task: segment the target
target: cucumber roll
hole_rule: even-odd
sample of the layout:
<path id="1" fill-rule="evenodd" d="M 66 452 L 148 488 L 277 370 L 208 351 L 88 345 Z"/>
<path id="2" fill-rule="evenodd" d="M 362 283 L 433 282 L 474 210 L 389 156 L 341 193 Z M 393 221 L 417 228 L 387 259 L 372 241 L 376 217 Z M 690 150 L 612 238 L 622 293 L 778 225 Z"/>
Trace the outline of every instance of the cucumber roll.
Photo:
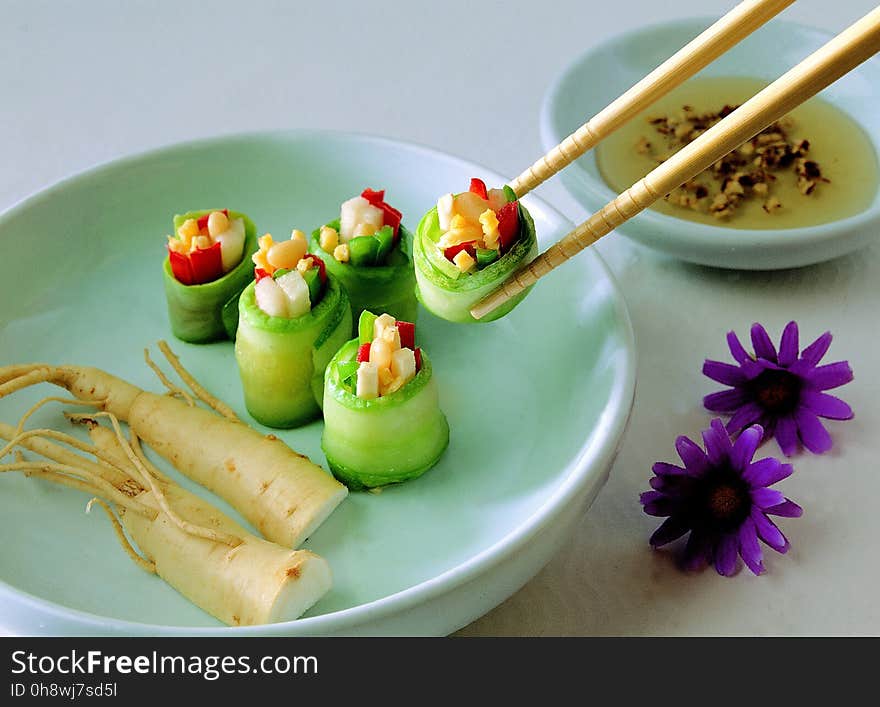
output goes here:
<path id="1" fill-rule="evenodd" d="M 165 290 L 170 324 L 175 337 L 191 343 L 204 343 L 226 338 L 232 334 L 224 324 L 223 311 L 228 302 L 235 301 L 252 277 L 251 255 L 257 248 L 256 228 L 247 215 L 224 209 L 196 211 L 174 216 L 175 236 L 168 236 L 168 255 L 163 264 Z"/>
<path id="2" fill-rule="evenodd" d="M 341 205 L 340 218 L 329 222 L 313 232 L 310 243 L 310 251 L 325 260 L 328 271 L 340 281 L 349 296 L 355 323 L 364 310 L 387 312 L 393 317 L 412 322 L 416 319 L 417 305 L 411 250 L 412 235 L 401 225 L 401 212 L 384 201 L 384 190 L 365 189 L 360 196 L 353 197 Z"/>
<path id="3" fill-rule="evenodd" d="M 319 415 L 322 396 L 324 371 L 332 356 L 349 337 L 352 325 L 349 301 L 344 290 L 333 276 L 328 274 L 321 259 L 306 252 L 307 242 L 304 232 L 295 230 L 290 240 L 275 243 L 269 233 L 259 239 L 260 249 L 253 257 L 256 264 L 255 280 L 244 289 L 239 300 L 239 317 L 235 351 L 247 409 L 256 421 L 273 428 L 289 428 L 305 424 Z"/>
<path id="4" fill-rule="evenodd" d="M 413 323 L 397 321 L 386 313 L 378 317 L 366 310 L 359 320 L 359 337 L 346 343 L 332 359 L 325 373 L 323 410 L 325 423 L 321 446 L 334 475 L 353 490 L 377 487 L 418 477 L 434 466 L 448 445 L 449 431 L 446 419 L 439 406 L 438 391 L 429 358 L 415 343 L 415 327 Z"/>
<path id="5" fill-rule="evenodd" d="M 440 198 L 437 205 L 422 218 L 414 238 L 413 252 L 418 298 L 429 311 L 446 320 L 462 323 L 485 322 L 500 318 L 512 310 L 527 294 L 527 290 L 513 298 L 483 319 L 475 320 L 470 313 L 472 306 L 494 290 L 510 275 L 536 257 L 538 251 L 534 222 L 510 188 L 488 190 L 481 180 L 472 178 L 470 190 L 457 195 L 447 194 Z"/>

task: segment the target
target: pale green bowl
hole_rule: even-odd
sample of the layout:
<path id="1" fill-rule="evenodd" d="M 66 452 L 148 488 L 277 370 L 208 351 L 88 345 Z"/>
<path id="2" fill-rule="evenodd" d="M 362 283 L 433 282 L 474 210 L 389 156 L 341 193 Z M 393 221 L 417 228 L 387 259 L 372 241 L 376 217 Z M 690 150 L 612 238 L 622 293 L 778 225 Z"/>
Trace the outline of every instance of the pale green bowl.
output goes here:
<path id="1" fill-rule="evenodd" d="M 751 230 L 710 226 L 680 219 L 649 209 L 619 227 L 616 231 L 650 248 L 690 262 L 724 268 L 759 270 L 799 267 L 840 256 L 874 242 L 880 229 L 880 190 L 867 210 L 851 217 L 806 228 Z M 643 28 L 604 40 L 573 60 L 546 91 L 541 110 L 541 138 L 547 151 L 714 22 L 711 18 L 676 20 Z M 764 26 L 701 71 L 697 76 L 744 76 L 773 81 L 825 43 L 832 36 L 824 31 L 777 19 Z M 875 57 L 823 91 L 820 96 L 844 111 L 859 123 L 877 148 L 880 142 L 880 61 Z M 592 150 L 559 174 L 566 188 L 590 212 L 598 211 L 616 196 L 601 176 Z"/>
<path id="2" fill-rule="evenodd" d="M 608 271 L 595 253 L 587 252 L 543 281 L 509 317 L 484 326 L 453 325 L 420 311 L 419 335 L 434 364 L 443 408 L 451 426 L 451 444 L 439 464 L 421 478 L 376 494 L 353 493 L 305 545 L 328 559 L 334 573 L 334 589 L 300 621 L 249 628 L 226 628 L 187 601 L 162 581 L 141 571 L 122 553 L 103 514 L 84 515 L 85 495 L 9 473 L 0 479 L 0 627 L 22 634 L 257 635 L 328 634 L 447 634 L 472 621 L 513 593 L 546 563 L 593 500 L 606 479 L 631 408 L 635 376 L 633 337 L 625 305 Z M 156 391 L 160 387 L 143 363 L 143 348 L 165 337 L 200 381 L 246 418 L 231 342 L 191 346 L 172 340 L 165 308 L 161 265 L 172 214 L 209 205 L 224 205 L 251 215 L 259 230 L 284 237 L 294 226 L 308 232 L 338 210 L 340 202 L 368 187 L 387 189 L 389 202 L 402 209 L 410 229 L 441 193 L 465 186 L 473 175 L 499 185 L 503 178 L 481 167 L 422 147 L 371 137 L 321 132 L 294 132 L 226 137 L 175 146 L 112 163 L 67 180 L 19 204 L 0 218 L 0 364 L 37 361 L 95 365 Z M 526 198 L 544 246 L 567 231 L 571 224 L 539 200 Z M 300 429 L 274 433 L 322 465 L 320 421 Z M 11 423 L 49 389 L 44 386 L 0 400 L 0 419 Z M 58 405 L 40 411 L 31 424 L 68 429 Z"/>

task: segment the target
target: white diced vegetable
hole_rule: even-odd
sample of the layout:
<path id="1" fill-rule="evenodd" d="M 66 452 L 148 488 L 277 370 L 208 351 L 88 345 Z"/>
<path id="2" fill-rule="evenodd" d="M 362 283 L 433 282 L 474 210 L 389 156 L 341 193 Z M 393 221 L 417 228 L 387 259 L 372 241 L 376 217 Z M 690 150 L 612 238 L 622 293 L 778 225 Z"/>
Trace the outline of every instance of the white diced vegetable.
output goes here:
<path id="1" fill-rule="evenodd" d="M 228 229 L 215 238 L 221 245 L 221 253 L 222 265 L 224 272 L 228 272 L 240 263 L 242 258 L 245 240 L 245 226 L 242 218 L 230 220 Z"/>
<path id="2" fill-rule="evenodd" d="M 414 377 L 416 373 L 416 364 L 413 350 L 406 348 L 402 348 L 392 353 L 391 364 L 391 371 L 394 376 L 404 381 L 408 381 Z"/>
<path id="3" fill-rule="evenodd" d="M 275 282 L 281 289 L 288 300 L 288 316 L 291 318 L 297 318 L 309 312 L 311 308 L 308 285 L 298 270 L 293 270 L 278 278 Z"/>
<path id="4" fill-rule="evenodd" d="M 255 296 L 258 307 L 264 312 L 270 316 L 281 317 L 288 317 L 288 311 L 289 301 L 285 293 L 274 279 L 270 277 L 264 277 L 255 284 Z"/>
<path id="5" fill-rule="evenodd" d="M 382 338 L 386 329 L 396 326 L 396 319 L 385 312 L 374 319 L 372 337 L 373 339 Z"/>
<path id="6" fill-rule="evenodd" d="M 391 344 L 383 338 L 374 339 L 370 347 L 370 354 L 369 361 L 380 368 L 387 368 L 391 365 L 392 349 Z"/>
<path id="7" fill-rule="evenodd" d="M 439 225 L 441 232 L 445 232 L 449 230 L 451 221 L 453 214 L 453 195 L 450 193 L 442 196 L 439 198 L 437 205 L 439 221 Z"/>
<path id="8" fill-rule="evenodd" d="M 490 189 L 488 192 L 488 199 L 490 207 L 493 211 L 497 211 L 503 207 L 507 202 L 507 196 L 502 189 Z"/>
<path id="9" fill-rule="evenodd" d="M 357 372 L 357 380 L 356 393 L 358 397 L 365 399 L 372 399 L 378 397 L 378 389 L 379 385 L 378 376 L 378 368 L 374 363 L 368 362 L 360 362 Z"/>
<path id="10" fill-rule="evenodd" d="M 357 196 L 342 203 L 340 211 L 340 226 L 339 233 L 340 241 L 344 243 L 348 242 L 354 235 L 355 228 L 363 219 L 363 214 L 366 208 L 370 207 L 369 202 L 361 196 Z"/>
<path id="11" fill-rule="evenodd" d="M 360 223 L 375 227 L 375 230 L 379 230 L 384 224 L 384 212 L 379 208 L 369 204 L 363 211 L 361 215 L 361 219 Z"/>

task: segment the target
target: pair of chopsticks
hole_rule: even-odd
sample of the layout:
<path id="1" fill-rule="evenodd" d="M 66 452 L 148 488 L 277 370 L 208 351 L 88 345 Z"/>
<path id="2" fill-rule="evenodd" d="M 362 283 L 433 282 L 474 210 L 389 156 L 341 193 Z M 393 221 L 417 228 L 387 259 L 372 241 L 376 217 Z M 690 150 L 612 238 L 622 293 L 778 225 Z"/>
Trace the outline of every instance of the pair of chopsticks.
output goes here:
<path id="1" fill-rule="evenodd" d="M 521 292 L 558 266 L 699 173 L 847 73 L 880 51 L 880 10 L 878 6 L 652 171 L 505 281 L 501 286 L 473 306 L 470 313 L 478 320 Z M 586 123 L 514 180 L 511 186 L 519 198 L 559 171 L 627 121 L 698 71 L 791 4 L 795 0 L 747 0 L 739 5 Z"/>

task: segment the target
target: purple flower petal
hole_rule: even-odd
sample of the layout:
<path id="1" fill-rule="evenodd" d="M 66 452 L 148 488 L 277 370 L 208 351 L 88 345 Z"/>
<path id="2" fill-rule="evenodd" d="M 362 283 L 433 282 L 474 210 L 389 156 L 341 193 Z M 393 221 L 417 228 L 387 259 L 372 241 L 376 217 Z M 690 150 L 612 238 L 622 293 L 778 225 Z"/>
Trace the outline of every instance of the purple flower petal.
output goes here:
<path id="1" fill-rule="evenodd" d="M 801 352 L 801 359 L 808 362 L 813 365 L 817 364 L 825 354 L 830 346 L 832 340 L 832 336 L 830 332 L 825 332 Z"/>
<path id="2" fill-rule="evenodd" d="M 687 470 L 679 466 L 663 462 L 656 462 L 652 467 L 653 473 L 660 476 L 670 476 L 686 474 Z"/>
<path id="3" fill-rule="evenodd" d="M 705 408 L 710 411 L 717 412 L 732 412 L 748 401 L 748 397 L 746 393 L 740 389 L 734 388 L 710 394 L 704 397 L 703 402 Z"/>
<path id="4" fill-rule="evenodd" d="M 710 427 L 702 432 L 703 440 L 709 460 L 713 465 L 717 465 L 728 459 L 731 451 L 731 445 L 730 438 L 721 420 L 717 418 L 711 421 Z"/>
<path id="5" fill-rule="evenodd" d="M 807 408 L 818 416 L 830 419 L 843 420 L 851 419 L 854 415 L 850 406 L 844 401 L 832 395 L 810 390 L 806 390 L 801 392 L 801 403 Z"/>
<path id="6" fill-rule="evenodd" d="M 751 426 L 742 432 L 734 444 L 730 457 L 731 466 L 735 469 L 739 471 L 745 470 L 751 461 L 757 449 L 763 438 L 763 429 L 759 426 Z"/>
<path id="7" fill-rule="evenodd" d="M 810 451 L 817 454 L 823 453 L 831 449 L 833 443 L 830 435 L 814 413 L 809 410 L 802 408 L 796 412 L 795 417 L 800 438 L 804 446 Z"/>
<path id="8" fill-rule="evenodd" d="M 706 534 L 695 530 L 690 533 L 682 558 L 682 564 L 683 568 L 689 571 L 694 571 L 700 569 L 710 562 L 713 556 L 711 538 Z"/>
<path id="9" fill-rule="evenodd" d="M 786 538 L 775 524 L 758 508 L 753 508 L 750 516 L 755 524 L 758 537 L 769 546 L 782 554 L 786 553 L 790 546 Z"/>
<path id="10" fill-rule="evenodd" d="M 776 424 L 775 435 L 777 441 L 783 453 L 787 456 L 791 456 L 798 450 L 798 435 L 797 433 L 798 427 L 793 417 L 784 417 L 778 419 Z"/>
<path id="11" fill-rule="evenodd" d="M 715 558 L 715 567 L 717 572 L 724 576 L 732 576 L 736 570 L 736 563 L 739 545 L 738 536 L 733 533 L 728 533 L 721 537 L 716 549 Z"/>
<path id="12" fill-rule="evenodd" d="M 726 427 L 729 433 L 734 434 L 751 425 L 759 421 L 763 413 L 762 408 L 756 403 L 747 403 L 737 410 L 728 422 Z M 765 439 L 769 436 L 766 427 L 764 435 Z"/>
<path id="13" fill-rule="evenodd" d="M 751 463 L 746 469 L 743 475 L 743 479 L 753 488 L 757 488 L 771 486 L 781 480 L 790 476 L 793 471 L 791 465 L 783 464 L 778 460 L 772 457 L 768 457 Z"/>
<path id="14" fill-rule="evenodd" d="M 783 517 L 801 517 L 803 513 L 803 509 L 798 505 L 787 499 L 782 504 L 764 509 L 764 513 Z"/>
<path id="15" fill-rule="evenodd" d="M 767 488 L 753 488 L 751 491 L 751 497 L 754 504 L 763 509 L 779 505 L 785 501 L 784 495 L 778 490 Z"/>
<path id="16" fill-rule="evenodd" d="M 766 330 L 762 325 L 755 323 L 751 329 L 751 338 L 756 356 L 775 363 L 777 362 L 777 352 Z"/>
<path id="17" fill-rule="evenodd" d="M 782 334 L 780 343 L 778 361 L 780 365 L 787 366 L 791 365 L 797 360 L 798 354 L 798 346 L 799 342 L 797 322 L 791 321 L 786 326 Z"/>
<path id="18" fill-rule="evenodd" d="M 739 385 L 745 382 L 746 378 L 739 366 L 707 359 L 704 362 L 702 370 L 703 374 L 712 379 L 722 384 L 733 386 Z"/>
<path id="19" fill-rule="evenodd" d="M 810 386 L 818 390 L 826 390 L 838 387 L 852 381 L 854 376 L 851 367 L 847 361 L 841 361 L 814 368 L 810 371 L 806 378 Z"/>
<path id="20" fill-rule="evenodd" d="M 756 575 L 762 574 L 765 570 L 763 563 L 763 554 L 758 539 L 755 524 L 751 517 L 747 517 L 737 533 L 739 544 L 739 551 L 742 558 L 747 567 Z"/>
<path id="21" fill-rule="evenodd" d="M 688 524 L 683 518 L 675 516 L 671 516 L 664 521 L 651 536 L 650 543 L 652 547 L 660 547 L 669 543 L 681 537 L 691 529 Z"/>
<path id="22" fill-rule="evenodd" d="M 648 515 L 659 517 L 663 517 L 670 516 L 679 511 L 682 505 L 680 501 L 655 491 L 640 494 L 640 501 L 643 505 L 643 511 Z"/>
<path id="23" fill-rule="evenodd" d="M 752 360 L 752 358 L 742 345 L 734 331 L 729 331 L 727 334 L 727 340 L 728 346 L 734 359 L 741 364 L 745 363 Z"/>
<path id="24" fill-rule="evenodd" d="M 694 442 L 686 436 L 681 436 L 676 439 L 675 446 L 677 452 L 684 463 L 689 475 L 696 476 L 700 476 L 706 472 L 709 467 L 709 460 L 704 451 Z"/>

